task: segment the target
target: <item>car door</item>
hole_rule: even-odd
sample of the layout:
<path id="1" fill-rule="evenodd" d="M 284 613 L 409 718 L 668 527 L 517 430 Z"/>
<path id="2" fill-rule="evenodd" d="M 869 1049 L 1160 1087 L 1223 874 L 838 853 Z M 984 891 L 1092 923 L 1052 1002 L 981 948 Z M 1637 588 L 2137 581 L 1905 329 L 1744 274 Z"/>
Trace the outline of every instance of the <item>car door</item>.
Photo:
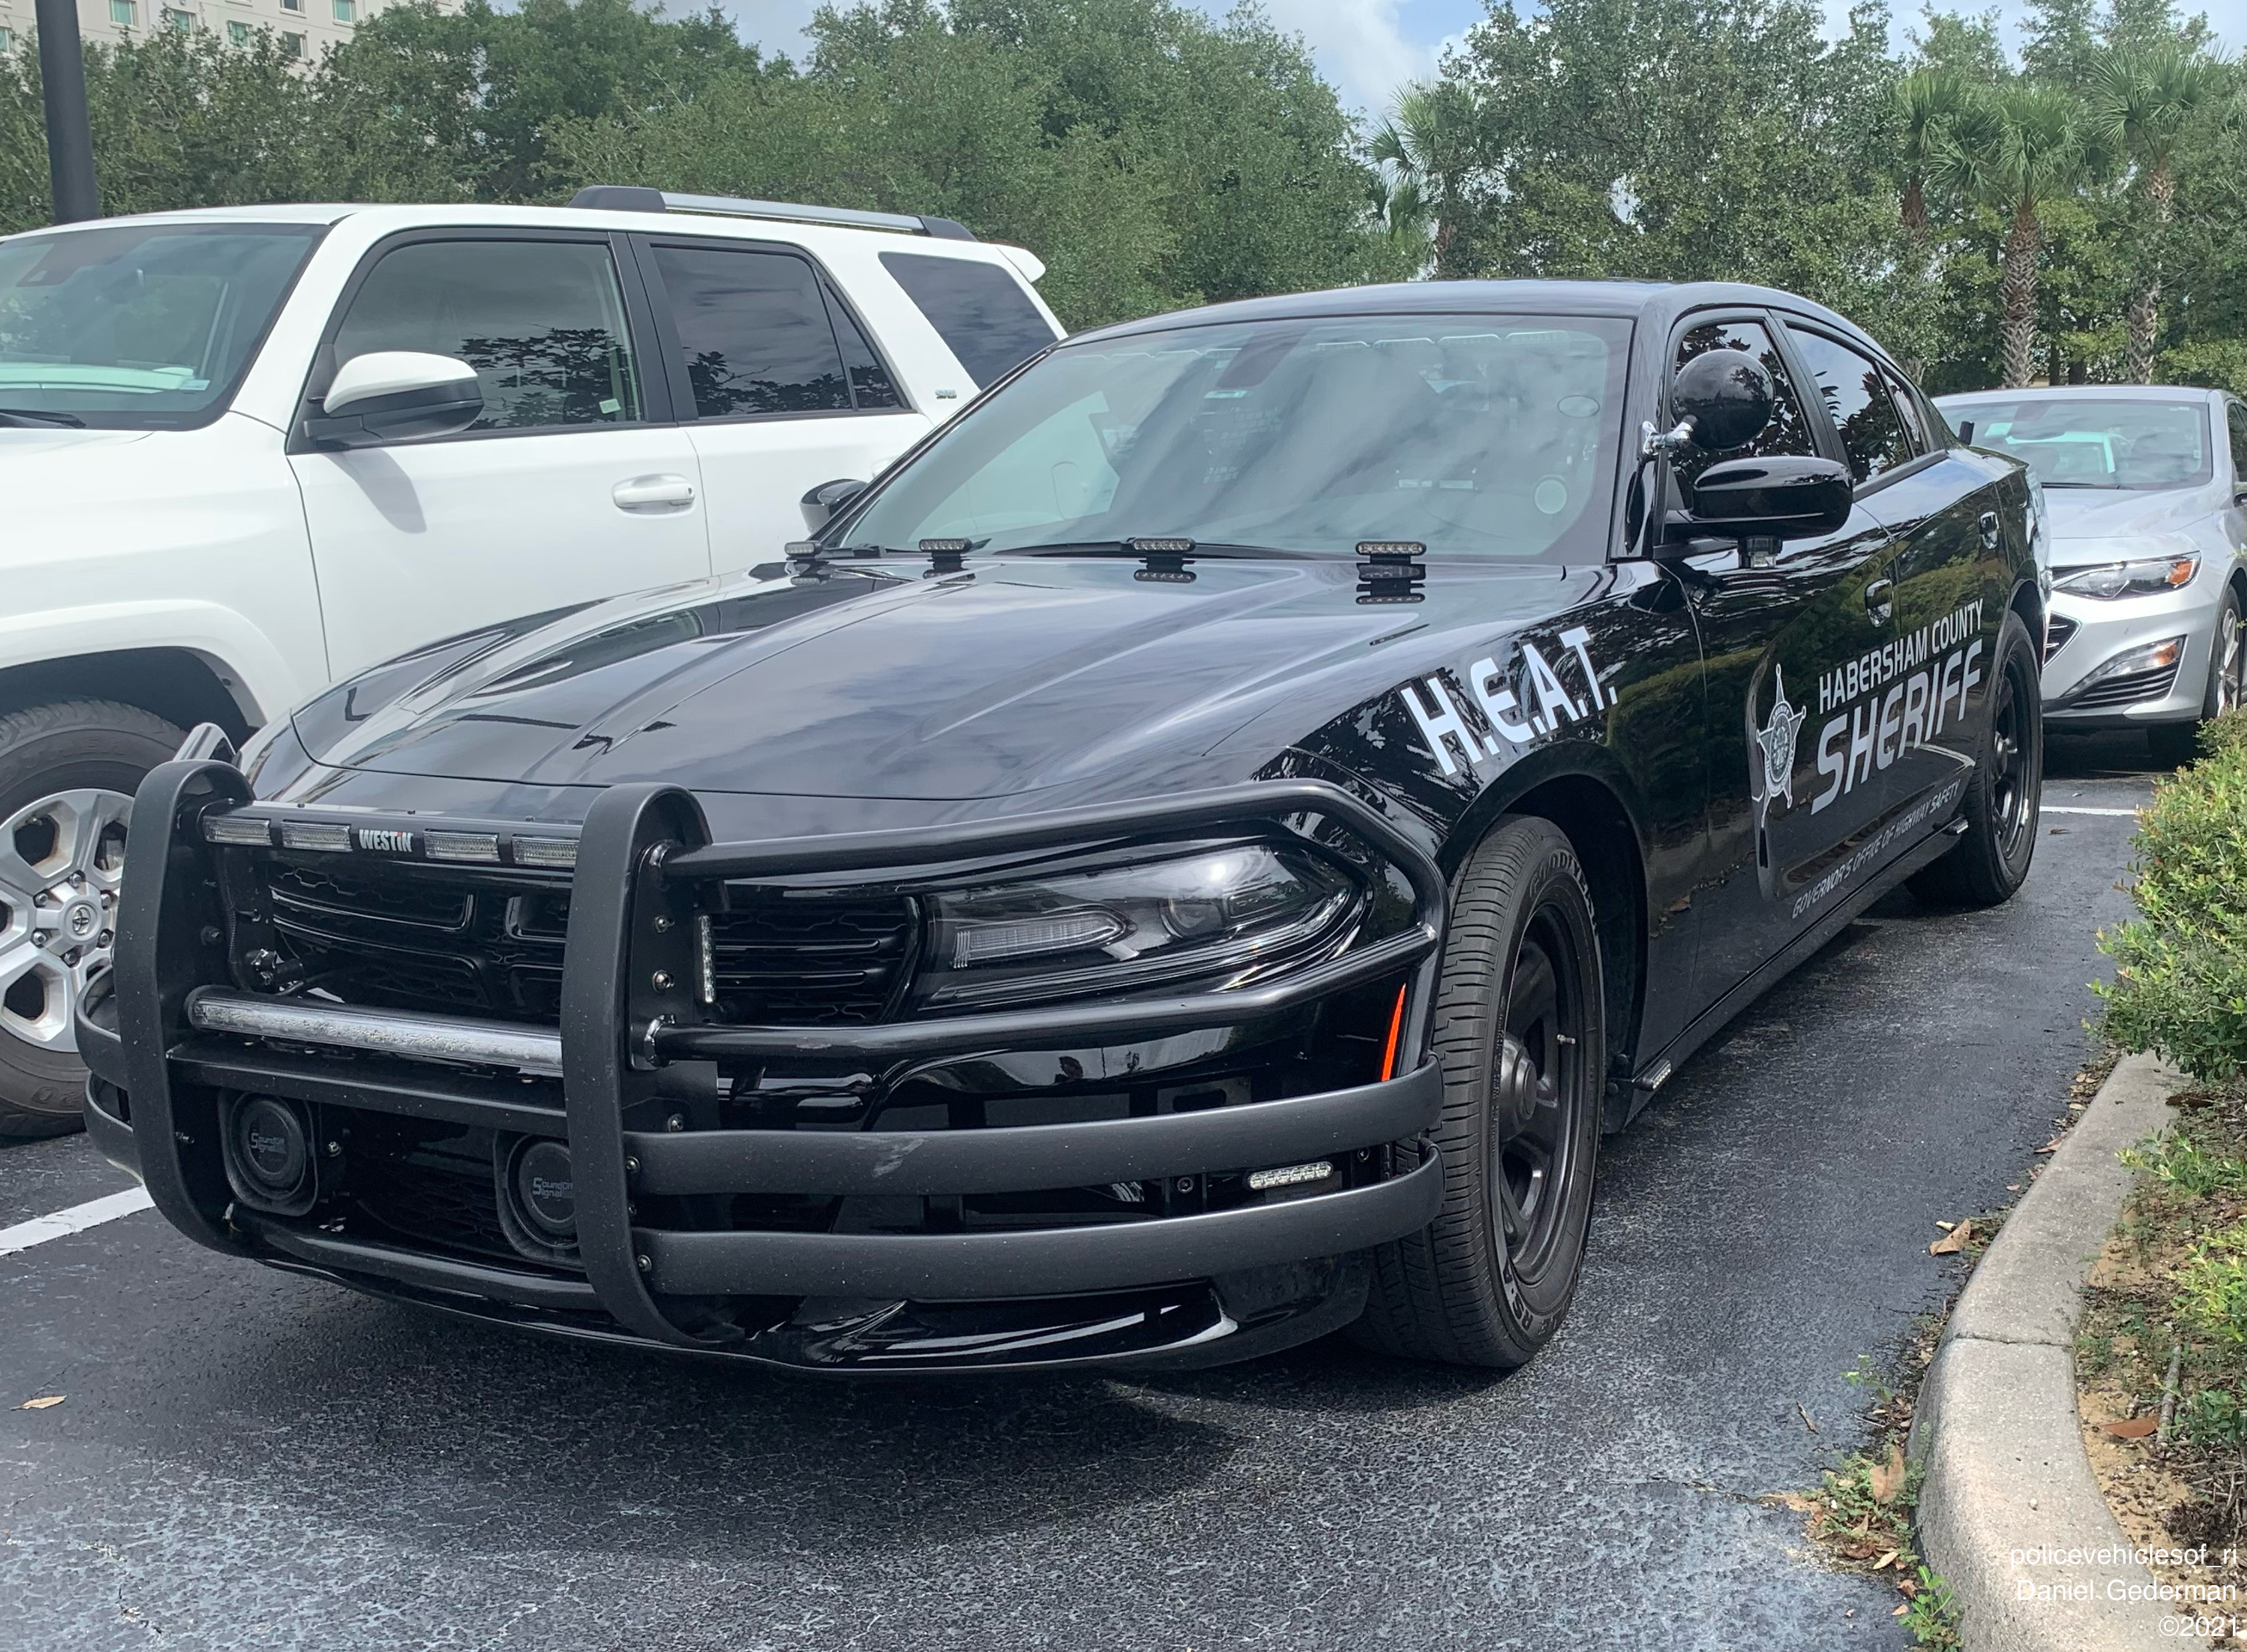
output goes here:
<path id="1" fill-rule="evenodd" d="M 1891 638 L 1893 606 L 1879 587 L 1890 539 L 1885 524 L 1860 503 L 1839 531 L 1778 543 L 1693 541 L 1682 547 L 1681 577 L 1690 597 L 1705 659 L 1711 879 L 1703 891 L 1698 1000 L 1712 1004 L 1801 932 L 1821 903 L 1820 884 L 1847 856 L 1851 837 L 1876 803 L 1868 790 L 1822 804 L 1813 735 L 1830 714 L 1838 680 L 1855 661 Z M 1692 479 L 1720 457 L 1831 454 L 1831 436 L 1800 389 L 1804 379 L 1781 343 L 1772 317 L 1761 311 L 1697 312 L 1683 320 L 1670 346 L 1670 370 L 1706 350 L 1742 350 L 1770 372 L 1778 395 L 1772 421 L 1750 448 L 1682 459 L 1673 471 L 1689 497 Z"/>
<path id="2" fill-rule="evenodd" d="M 372 351 L 420 351 L 464 359 L 476 369 L 486 411 L 460 435 L 340 451 L 319 451 L 298 431 L 290 443 L 320 585 L 331 672 L 339 678 L 434 638 L 502 618 L 708 574 L 711 558 L 696 456 L 686 432 L 671 419 L 666 384 L 645 370 L 645 307 L 607 235 L 481 230 L 417 231 L 372 251 L 342 295 L 308 386 L 311 412 L 341 363 Z"/>
<path id="3" fill-rule="evenodd" d="M 1893 536 L 1878 583 L 1893 610 L 1893 647 L 1859 672 L 1859 693 L 1822 710 L 1812 744 L 1824 763 L 1820 792 L 1844 817 L 1878 829 L 1879 842 L 1866 845 L 1849 881 L 1868 877 L 1950 819 L 1981 745 L 1976 688 L 1985 678 L 2000 615 L 1986 611 L 1986 562 L 2003 554 L 1996 485 L 1984 470 L 1931 441 L 1925 413 L 1898 373 L 1854 340 L 1815 324 L 1788 317 L 1791 339 L 1820 397 L 1861 502 L 1880 518 Z M 1872 732 L 1868 767 L 1854 758 L 1861 727 Z M 1875 811 L 1849 806 L 1861 789 L 1878 804 Z"/>
<path id="4" fill-rule="evenodd" d="M 843 478 L 871 480 L 930 428 L 931 420 L 908 407 L 897 379 L 832 283 L 806 254 L 789 246 L 650 235 L 636 240 L 670 389 L 689 427 L 707 488 L 714 564 L 721 572 L 771 560 L 806 531 L 799 501 L 812 485 Z"/>

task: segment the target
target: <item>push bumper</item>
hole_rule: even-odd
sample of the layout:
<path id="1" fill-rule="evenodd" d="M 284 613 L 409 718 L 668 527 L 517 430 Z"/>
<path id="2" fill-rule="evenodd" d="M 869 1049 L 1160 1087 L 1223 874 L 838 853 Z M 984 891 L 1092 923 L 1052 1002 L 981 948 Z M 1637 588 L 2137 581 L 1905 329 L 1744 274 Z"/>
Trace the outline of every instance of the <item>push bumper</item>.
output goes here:
<path id="1" fill-rule="evenodd" d="M 235 989 L 201 819 L 249 802 L 239 773 L 218 762 L 175 762 L 152 773 L 136 801 L 136 820 L 167 823 L 163 850 L 137 851 L 126 893 L 113 992 L 87 994 L 79 1036 L 90 1068 L 88 1123 L 102 1152 L 140 1175 L 167 1219 L 203 1245 L 393 1296 L 570 1335 L 835 1369 L 931 1369 L 1097 1362 L 1155 1365 L 1239 1357 L 1346 1323 L 1364 1295 L 1362 1252 L 1425 1226 L 1441 1201 L 1441 1164 L 1424 1135 L 1440 1113 L 1443 1085 L 1422 1032 L 1447 894 L 1440 871 L 1417 844 L 1349 794 L 1317 782 L 1284 782 L 972 828 L 758 844 L 708 844 L 691 795 L 667 787 L 618 788 L 595 802 L 578 841 L 557 1031 L 360 1009 Z M 1405 876 L 1414 901 L 1408 929 L 1264 984 L 1182 996 L 832 1028 L 706 1025 L 644 988 L 669 966 L 684 980 L 693 891 L 711 880 L 884 869 L 1157 833 L 1308 817 L 1344 831 Z M 1400 976 L 1411 984 L 1393 1079 L 1312 1094 L 1137 1118 L 919 1131 L 680 1128 L 714 1063 L 796 1056 L 871 1066 L 963 1052 L 1072 1048 L 1248 1023 Z M 576 1253 L 567 1266 L 512 1267 L 386 1243 L 253 1206 L 230 1181 L 220 1143 L 222 1096 L 243 1095 L 469 1126 L 566 1144 L 575 1172 Z M 1151 1219 L 957 1232 L 811 1232 L 735 1225 L 718 1213 L 743 1194 L 946 1198 L 1134 1183 L 1190 1186 L 1217 1175 L 1322 1160 L 1356 1166 L 1339 1190 Z M 752 1326 L 731 1305 L 797 1299 L 786 1314 Z"/>

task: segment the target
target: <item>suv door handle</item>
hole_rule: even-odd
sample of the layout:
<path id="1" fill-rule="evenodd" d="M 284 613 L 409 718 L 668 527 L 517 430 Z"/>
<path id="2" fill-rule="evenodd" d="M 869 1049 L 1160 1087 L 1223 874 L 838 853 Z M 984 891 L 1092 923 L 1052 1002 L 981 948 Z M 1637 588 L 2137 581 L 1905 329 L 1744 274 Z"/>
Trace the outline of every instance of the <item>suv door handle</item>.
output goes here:
<path id="1" fill-rule="evenodd" d="M 1892 616 L 1894 584 L 1891 579 L 1882 578 L 1867 584 L 1863 595 L 1868 615 L 1875 624 L 1886 625 Z"/>
<path id="2" fill-rule="evenodd" d="M 685 476 L 666 474 L 635 477 L 618 483 L 612 490 L 612 501 L 618 508 L 628 511 L 683 508 L 693 504 L 695 488 Z"/>
<path id="3" fill-rule="evenodd" d="M 2000 537 L 2000 528 L 1998 516 L 1995 511 L 1984 511 L 1977 519 L 1977 529 L 1984 549 L 1995 550 L 1998 544 Z"/>

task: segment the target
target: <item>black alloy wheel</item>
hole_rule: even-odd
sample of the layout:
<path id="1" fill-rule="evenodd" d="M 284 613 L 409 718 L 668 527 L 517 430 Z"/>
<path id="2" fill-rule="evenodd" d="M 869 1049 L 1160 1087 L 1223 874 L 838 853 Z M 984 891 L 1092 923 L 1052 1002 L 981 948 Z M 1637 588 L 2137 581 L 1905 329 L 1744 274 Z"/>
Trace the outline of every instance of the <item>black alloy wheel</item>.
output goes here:
<path id="1" fill-rule="evenodd" d="M 1989 906 L 2004 903 L 2020 887 L 2032 864 L 2039 828 L 2045 750 L 2039 654 L 2019 615 L 2009 611 L 1999 632 L 1989 689 L 1989 722 L 1983 752 L 1970 777 L 1958 816 L 1967 826 L 1950 850 L 1909 877 L 1909 886 L 1916 897 L 1938 905 Z"/>
<path id="2" fill-rule="evenodd" d="M 1523 1365 L 1555 1334 L 1575 1290 L 1590 1212 L 1606 1064 L 1601 958 L 1588 886 L 1567 836 L 1543 818 L 1503 818 L 1469 857 L 1457 878 L 1433 1022 L 1432 1056 L 1444 1068 L 1445 1102 L 1433 1137 L 1444 1160 L 1444 1204 L 1428 1229 L 1376 1251 L 1372 1294 L 1354 1335 L 1363 1344 L 1401 1356 L 1502 1369 Z"/>

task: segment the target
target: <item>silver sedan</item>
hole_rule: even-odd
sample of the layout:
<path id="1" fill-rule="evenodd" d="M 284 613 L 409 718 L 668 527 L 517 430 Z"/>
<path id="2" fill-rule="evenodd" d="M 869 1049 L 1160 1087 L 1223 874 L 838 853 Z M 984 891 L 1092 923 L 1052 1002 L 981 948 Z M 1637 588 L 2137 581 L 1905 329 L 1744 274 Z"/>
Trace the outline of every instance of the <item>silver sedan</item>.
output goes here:
<path id="1" fill-rule="evenodd" d="M 1941 397 L 1936 403 L 1964 441 L 2025 460 L 2043 486 L 2052 588 L 2042 690 L 2048 729 L 2145 727 L 2162 761 L 2189 758 L 2197 722 L 2240 701 L 2243 682 L 2242 614 L 2247 611 L 2247 406 L 2222 390 L 2135 386 L 2059 387 Z"/>

